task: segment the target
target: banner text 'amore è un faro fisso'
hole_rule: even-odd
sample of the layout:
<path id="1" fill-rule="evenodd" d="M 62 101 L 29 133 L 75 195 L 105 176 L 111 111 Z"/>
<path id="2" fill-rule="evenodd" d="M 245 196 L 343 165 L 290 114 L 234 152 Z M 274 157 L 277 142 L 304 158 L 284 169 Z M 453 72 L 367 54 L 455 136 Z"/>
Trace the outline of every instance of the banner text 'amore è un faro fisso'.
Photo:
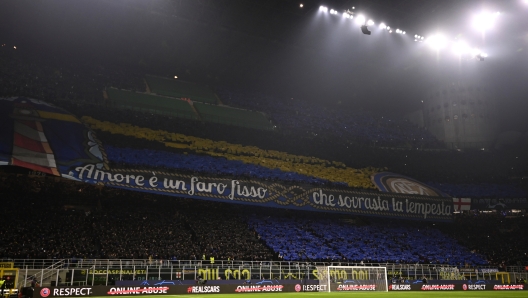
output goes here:
<path id="1" fill-rule="evenodd" d="M 391 194 L 320 188 L 309 185 L 291 185 L 254 180 L 246 181 L 173 173 L 155 172 L 144 170 L 118 169 L 106 170 L 98 169 L 94 164 L 87 164 L 76 168 L 69 173 L 72 178 L 91 183 L 101 183 L 108 186 L 160 194 L 253 205 L 315 211 L 336 212 L 352 214 L 437 221 L 448 221 L 452 220 L 453 203 L 451 198 Z"/>

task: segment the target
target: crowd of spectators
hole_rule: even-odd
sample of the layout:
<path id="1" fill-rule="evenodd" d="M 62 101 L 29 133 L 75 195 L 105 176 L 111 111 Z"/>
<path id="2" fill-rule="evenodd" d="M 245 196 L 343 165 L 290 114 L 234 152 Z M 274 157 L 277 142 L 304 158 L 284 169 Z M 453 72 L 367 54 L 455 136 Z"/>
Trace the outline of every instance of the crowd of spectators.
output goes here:
<path id="1" fill-rule="evenodd" d="M 286 178 L 291 173 L 295 172 L 302 175 L 305 182 L 313 182 L 309 176 L 324 179 L 337 184 L 342 184 L 359 188 L 375 188 L 370 179 L 371 174 L 381 171 L 373 168 L 359 169 L 348 168 L 344 164 L 320 159 L 315 157 L 294 155 L 284 152 L 264 150 L 254 146 L 241 146 L 237 144 L 231 144 L 224 142 L 220 142 L 157 130 L 153 130 L 124 124 L 116 124 L 100 121 L 83 116 L 84 121 L 94 129 L 112 133 L 114 135 L 120 135 L 160 142 L 164 143 L 166 146 L 182 150 L 187 150 L 215 157 L 221 162 L 225 159 L 245 162 L 244 168 L 249 171 L 265 168 L 283 172 Z M 215 170 L 219 168 L 199 162 L 199 166 Z M 254 176 L 247 171 L 245 175 Z"/>
<path id="2" fill-rule="evenodd" d="M 527 192 L 521 188 L 513 184 L 497 184 L 493 183 L 483 184 L 460 184 L 444 183 L 430 182 L 427 184 L 441 190 L 445 193 L 453 195 L 457 197 L 475 198 L 482 197 L 511 198 L 523 198 L 527 196 Z"/>
<path id="3" fill-rule="evenodd" d="M 362 110 L 345 109 L 338 104 L 334 104 L 331 100 L 326 103 L 318 103 L 296 99 L 285 99 L 253 92 L 231 91 L 220 88 L 217 92 L 222 102 L 228 105 L 253 110 L 261 111 L 267 114 L 280 129 L 291 131 L 300 134 L 306 133 L 323 138 L 331 138 L 333 143 L 341 141 L 348 142 L 352 141 L 362 143 L 366 143 L 378 146 L 406 147 L 411 148 L 441 148 L 442 144 L 431 134 L 426 130 L 420 128 L 407 121 L 397 117 L 388 117 Z"/>
<path id="4" fill-rule="evenodd" d="M 281 167 L 277 166 L 278 169 L 269 169 L 270 162 L 262 163 L 263 159 L 244 156 L 242 152 L 238 155 L 223 155 L 230 159 L 234 158 L 244 162 L 243 164 L 216 158 L 218 165 L 211 163 L 210 157 L 191 155 L 189 156 L 199 160 L 189 158 L 189 162 L 197 163 L 196 172 L 206 172 L 210 169 L 209 173 L 216 174 L 229 172 L 237 176 L 243 176 L 264 179 L 275 179 L 279 173 L 283 173 L 283 178 L 285 182 L 289 181 L 328 185 L 326 182 L 304 176 L 296 176 L 294 172 L 306 167 L 300 164 L 287 170 Z M 526 197 L 526 191 L 506 180 L 505 179 L 503 184 L 491 183 L 466 183 L 462 184 L 446 183 L 440 183 L 432 181 L 427 183 L 441 190 L 445 193 L 458 197 L 500 197 L 504 198 L 511 197 Z M 488 174 L 493 175 L 493 173 L 481 168 L 480 172 L 477 168 L 465 169 L 466 173 L 457 173 L 443 167 L 438 166 L 438 170 L 423 174 L 430 179 L 435 179 L 435 173 L 450 172 L 454 174 L 453 180 L 458 181 L 479 182 L 478 178 Z M 417 152 L 405 153 L 418 158 L 409 158 L 404 161 L 411 165 L 416 165 L 420 161 L 420 157 L 424 158 L 427 153 L 433 157 L 433 152 Z M 152 152 L 145 156 L 143 164 L 146 165 L 150 164 L 169 165 L 173 165 L 173 168 L 181 168 L 188 171 L 188 166 L 177 165 L 169 161 L 165 164 L 160 162 L 150 161 L 149 156 L 155 153 Z M 446 152 L 448 153 L 440 152 L 436 156 L 443 156 L 452 160 L 461 160 L 465 155 L 458 156 L 458 153 Z M 178 161 L 180 155 L 174 152 L 158 151 L 156 154 L 163 154 L 163 160 L 173 158 Z M 331 180 L 334 184 L 338 183 L 347 181 L 349 186 L 364 185 L 361 183 L 350 183 L 345 177 L 334 175 L 335 179 Z M 130 157 L 127 163 L 134 164 L 141 163 L 140 159 L 136 153 L 134 157 Z M 483 163 L 485 157 L 491 153 L 484 154 L 477 152 L 482 155 L 478 158 L 468 156 L 468 159 L 473 159 L 476 163 L 480 159 Z M 501 155 L 496 154 L 499 161 L 494 160 L 488 161 L 488 164 L 495 164 L 496 168 L 500 166 Z M 122 162 L 129 157 L 122 154 L 119 156 L 113 155 L 115 160 Z M 315 170 L 311 172 L 297 173 L 298 174 L 311 173 L 311 177 L 318 177 L 322 171 Z M 116 135 L 112 135 L 106 143 L 116 143 Z M 225 164 L 232 164 L 232 168 L 225 168 L 221 172 L 218 168 Z M 475 173 L 475 177 L 462 176 L 470 171 Z M 296 159 L 302 159 L 302 157 L 297 157 L 289 155 L 292 161 Z M 128 144 L 133 143 L 133 141 L 128 140 L 121 143 Z M 260 167 L 261 171 L 254 166 L 267 166 L 268 169 Z M 364 180 L 368 183 L 369 175 L 366 175 Z M 394 153 L 387 149 L 386 154 Z M 215 150 L 213 156 L 219 156 Z M 367 151 L 363 156 L 370 156 Z M 200 149 L 199 153 L 208 151 Z M 255 148 L 250 155 L 257 151 Z M 215 147 L 208 144 L 209 148 Z M 479 181 L 486 181 L 485 178 Z"/>
<path id="5" fill-rule="evenodd" d="M 439 228 L 450 235 L 462 245 L 474 252 L 486 256 L 488 262 L 499 267 L 499 268 L 506 271 L 506 266 L 513 265 L 520 265 L 525 266 L 528 262 L 528 237 L 525 236 L 528 229 L 528 221 L 525 215 L 517 216 L 503 212 L 489 214 L 473 213 L 465 214 L 456 217 L 453 225 L 440 225 Z"/>
<path id="6" fill-rule="evenodd" d="M 53 183 L 42 183 L 36 180 L 22 177 L 9 176 L 0 178 L 0 195 L 2 199 L 2 207 L 0 211 L 2 218 L 2 229 L 0 229 L 1 244 L 0 255 L 5 258 L 58 258 L 69 257 L 88 258 L 98 256 L 98 249 L 95 239 L 97 234 L 92 227 L 93 219 L 80 210 L 74 211 L 64 206 L 67 204 L 60 204 L 66 196 L 77 195 L 74 190 L 69 184 Z M 73 203 L 80 202 L 76 199 Z M 84 195 L 92 192 L 88 191 Z"/>
<path id="7" fill-rule="evenodd" d="M 0 96 L 4 97 L 15 96 L 22 96 L 40 99 L 50 102 L 54 102 L 58 99 L 94 103 L 103 103 L 103 90 L 109 86 L 118 86 L 123 89 L 145 92 L 144 74 L 136 70 L 122 66 L 114 66 L 110 64 L 94 63 L 90 61 L 82 61 L 47 55 L 37 52 L 23 52 L 7 47 L 0 47 Z"/>
<path id="8" fill-rule="evenodd" d="M 28 96 L 52 102 L 80 116 L 88 116 L 117 123 L 131 123 L 137 126 L 163 130 L 212 140 L 257 147 L 264 150 L 274 150 L 301 156 L 312 156 L 330 161 L 343 163 L 354 169 L 372 168 L 387 169 L 432 184 L 444 192 L 456 197 L 526 197 L 526 191 L 518 187 L 520 180 L 511 179 L 525 176 L 528 160 L 522 149 L 510 151 L 474 152 L 462 152 L 442 150 L 427 150 L 423 149 L 440 147 L 427 131 L 422 130 L 405 121 L 374 114 L 367 111 L 351 111 L 334 104 L 325 105 L 297 100 L 285 99 L 255 93 L 218 90 L 221 101 L 225 104 L 263 111 L 280 127 L 275 131 L 257 131 L 246 128 L 235 128 L 218 124 L 205 124 L 198 121 L 178 119 L 159 115 L 121 110 L 108 106 L 103 98 L 102 89 L 111 86 L 136 91 L 145 91 L 144 74 L 137 68 L 113 65 L 111 63 L 69 60 L 63 57 L 45 56 L 2 47 L 0 58 L 0 96 Z M 119 147 L 158 149 L 167 150 L 166 146 L 143 140 L 136 139 L 125 145 L 112 143 L 113 138 L 106 138 L 104 144 Z M 402 145 L 407 149 L 395 148 Z"/>
<path id="9" fill-rule="evenodd" d="M 205 255 L 207 259 L 211 257 L 224 260 L 272 260 L 275 254 L 258 239 L 258 235 L 246 224 L 231 205 L 187 199 L 161 196 L 109 188 L 104 188 L 72 182 L 55 182 L 53 178 L 45 180 L 11 176 L 0 176 L 0 195 L 3 201 L 3 207 L 0 211 L 3 221 L 3 227 L 0 231 L 1 242 L 0 249 L 0 258 L 106 258 L 188 260 L 200 260 Z"/>
<path id="10" fill-rule="evenodd" d="M 257 208 L 141 193 L 74 183 L 9 176 L 0 176 L 1 215 L 3 222 L 0 232 L 0 258 L 121 258 L 181 260 L 209 258 L 239 260 L 335 261 L 462 264 L 505 266 L 527 264 L 528 224 L 525 217 L 510 218 L 502 214 L 485 215 L 479 214 L 456 216 L 454 224 L 436 224 L 367 218 L 350 221 L 344 216 Z M 181 134 L 214 142 L 223 142 L 269 152 L 282 152 L 281 158 L 290 163 L 310 156 L 318 164 L 339 169 L 386 169 L 424 181 L 448 194 L 459 197 L 526 197 L 527 193 L 514 178 L 525 176 L 528 162 L 524 147 L 517 150 L 459 152 L 439 149 L 443 146 L 426 130 L 416 127 L 408 121 L 364 111 L 352 111 L 337 104 L 325 104 L 245 92 L 217 91 L 222 104 L 265 112 L 277 127 L 276 131 L 258 131 L 140 112 L 113 108 L 103 97 L 103 90 L 109 86 L 140 92 L 146 91 L 143 72 L 137 69 L 100 62 L 71 60 L 17 51 L 1 47 L 0 52 L 0 96 L 27 96 L 51 102 L 77 115 L 117 124 L 125 123 L 170 134 Z M 285 168 L 264 166 L 204 153 L 204 145 L 179 148 L 167 146 L 171 139 L 163 141 L 112 134 L 97 130 L 112 165 L 173 170 L 236 178 L 240 177 L 342 187 L 345 181 L 326 179 L 313 173 L 302 174 Z M 248 154 L 237 149 L 219 153 L 246 158 Z"/>
<path id="11" fill-rule="evenodd" d="M 526 197 L 526 191 L 520 188 L 510 178 L 522 176 L 528 159 L 519 152 L 490 152 L 480 151 L 470 152 L 384 149 L 358 146 L 342 147 L 317 139 L 295 138 L 295 136 L 262 131 L 255 135 L 251 129 L 239 128 L 235 132 L 228 127 L 220 125 L 209 126 L 189 121 L 181 121 L 168 117 L 114 109 L 91 109 L 87 106 L 70 104 L 68 107 L 73 111 L 79 111 L 79 115 L 90 114 L 99 119 L 117 123 L 134 123 L 140 127 L 149 127 L 155 130 L 164 130 L 181 133 L 190 136 L 194 136 L 249 146 L 257 146 L 262 149 L 282 150 L 286 152 L 298 152 L 304 155 L 343 161 L 348 167 L 363 168 L 372 166 L 379 169 L 383 168 L 428 182 L 448 194 L 459 197 Z M 166 146 L 160 143 L 131 138 L 121 139 L 115 134 L 106 136 L 104 132 L 98 131 L 99 135 L 103 137 L 103 143 L 129 147 L 167 150 Z"/>
<path id="12" fill-rule="evenodd" d="M 269 181 L 294 182 L 333 186 L 330 181 L 314 177 L 303 175 L 293 172 L 287 172 L 276 169 L 270 169 L 259 165 L 247 164 L 238 160 L 231 160 L 204 155 L 190 154 L 182 154 L 175 152 L 145 149 L 122 148 L 111 146 L 105 146 L 105 150 L 110 162 L 119 167 L 128 167 L 133 166 L 146 168 L 150 167 L 169 171 L 174 170 L 196 174 L 201 174 L 228 177 L 237 179 L 244 178 L 251 178 Z"/>
<path id="13" fill-rule="evenodd" d="M 483 265 L 488 264 L 482 255 L 472 253 L 454 240 L 428 224 L 417 222 L 396 221 L 377 219 L 367 223 L 360 224 L 342 220 L 338 217 L 320 218 L 312 216 L 297 216 L 289 212 L 289 216 L 284 216 L 253 214 L 247 218 L 250 224 L 274 250 L 279 252 L 282 258 L 287 261 L 301 260 L 320 261 L 346 261 L 358 263 L 380 263 L 384 262 L 413 264 L 417 263 L 461 265 L 466 263 L 472 265 Z"/>
<path id="14" fill-rule="evenodd" d="M 377 262 L 467 265 L 487 265 L 502 266 L 526 264 L 528 260 L 526 255 L 528 222 L 524 216 L 513 217 L 498 213 L 492 215 L 466 214 L 455 217 L 455 223 L 437 223 L 357 217 L 342 215 L 245 206 L 164 196 L 84 184 L 71 181 L 58 181 L 54 178 L 32 178 L 12 175 L 0 175 L 0 195 L 3 199 L 3 207 L 0 211 L 3 221 L 3 228 L 0 232 L 0 258 L 109 258 L 181 260 L 199 260 L 212 257 L 219 260 L 343 261 L 373 263 Z"/>

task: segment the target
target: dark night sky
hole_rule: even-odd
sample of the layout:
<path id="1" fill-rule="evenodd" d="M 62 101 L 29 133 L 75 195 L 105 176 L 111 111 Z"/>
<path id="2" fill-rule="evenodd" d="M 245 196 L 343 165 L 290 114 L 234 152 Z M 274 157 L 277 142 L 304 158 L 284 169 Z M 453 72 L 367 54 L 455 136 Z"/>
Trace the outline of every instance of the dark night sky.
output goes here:
<path id="1" fill-rule="evenodd" d="M 16 46 L 27 53 L 101 63 L 111 63 L 159 74 L 178 75 L 184 79 L 207 82 L 213 85 L 230 85 L 282 96 L 332 103 L 340 101 L 352 108 L 358 107 L 396 113 L 402 113 L 418 109 L 424 93 L 437 84 L 455 80 L 475 82 L 488 86 L 497 98 L 503 119 L 503 129 L 527 131 L 528 91 L 528 17 L 528 5 L 521 0 L 500 1 L 424 0 L 279 1 L 273 0 L 131 0 L 21 1 L 7 0 L 0 3 L 0 42 Z M 455 57 L 449 49 L 437 54 L 425 44 L 412 41 L 414 34 L 429 35 L 439 31 L 451 39 L 460 38 L 490 54 L 485 62 Z M 371 36 L 363 35 L 353 21 L 317 12 L 320 4 L 342 11 L 354 7 L 378 23 L 382 20 L 394 28 L 401 27 L 408 35 L 390 34 L 373 26 Z M 503 12 L 485 38 L 470 25 L 471 16 L 484 9 Z M 300 1 L 306 5 L 299 9 Z"/>

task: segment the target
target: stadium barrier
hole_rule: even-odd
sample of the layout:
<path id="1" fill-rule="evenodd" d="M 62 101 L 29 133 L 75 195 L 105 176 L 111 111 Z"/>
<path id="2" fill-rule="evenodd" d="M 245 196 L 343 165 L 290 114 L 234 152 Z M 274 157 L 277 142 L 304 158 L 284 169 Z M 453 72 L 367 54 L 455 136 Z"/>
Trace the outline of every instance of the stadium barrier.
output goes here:
<path id="1" fill-rule="evenodd" d="M 153 295 L 167 295 L 233 293 L 272 293 L 295 292 L 315 292 L 326 291 L 323 285 L 306 283 L 302 280 L 296 280 L 286 283 L 279 280 L 264 280 L 256 283 L 208 285 L 209 284 L 195 285 L 172 285 L 170 280 L 149 286 L 92 286 L 70 287 L 48 287 L 36 288 L 33 294 L 33 298 L 105 296 L 126 295 L 144 294 Z M 425 284 L 419 283 L 389 284 L 389 291 L 498 291 L 527 290 L 526 285 L 522 284 L 518 285 L 500 284 L 495 281 L 479 281 L 475 282 L 459 281 L 431 281 Z M 348 280 L 340 284 L 336 285 L 334 291 L 371 291 L 375 289 L 371 286 L 366 286 L 369 281 L 360 281 Z"/>
<path id="2" fill-rule="evenodd" d="M 35 279 L 43 286 L 59 285 L 68 286 L 101 285 L 139 285 L 145 281 L 178 280 L 187 284 L 194 281 L 200 277 L 211 282 L 216 282 L 220 280 L 229 280 L 242 281 L 250 279 L 265 279 L 317 281 L 319 276 L 316 266 L 365 266 L 359 263 L 337 262 L 330 263 L 318 262 L 311 263 L 301 262 L 283 262 L 275 261 L 269 262 L 216 260 L 212 265 L 210 261 L 192 260 L 182 260 L 172 261 L 168 260 L 116 259 L 76 259 L 50 260 L 39 260 L 17 259 L 12 261 L 15 267 L 20 268 L 20 274 L 28 278 L 19 279 L 18 287 L 31 285 L 31 279 Z M 377 264 L 368 264 L 374 267 L 380 266 L 386 267 L 389 279 L 396 278 L 402 278 L 412 281 L 420 280 L 424 277 L 430 280 L 494 280 L 503 284 L 514 282 L 519 279 L 528 280 L 528 272 L 498 272 L 497 268 L 486 266 L 476 268 L 458 268 L 454 266 L 435 264 Z M 347 279 L 345 275 L 341 278 Z"/>
<path id="3" fill-rule="evenodd" d="M 170 280 L 177 280 L 179 285 L 192 283 L 199 278 L 213 283 L 229 281 L 239 282 L 252 279 L 261 280 L 295 280 L 318 281 L 320 274 L 315 266 L 298 266 L 282 264 L 278 266 L 216 266 L 212 265 L 204 266 L 161 267 L 153 266 L 94 267 L 88 268 L 34 269 L 21 269 L 22 275 L 36 278 L 41 285 L 62 285 L 67 286 L 102 285 L 137 286 L 146 284 L 151 285 L 157 281 Z M 415 268 L 411 269 L 388 270 L 387 273 L 390 279 L 394 276 L 403 277 L 408 280 L 421 280 L 424 276 L 432 280 L 450 280 L 466 278 L 458 274 L 452 274 L 443 270 L 435 270 L 431 268 Z M 342 271 L 338 271 L 340 278 L 345 279 L 353 278 Z M 31 281 L 27 279 L 21 281 L 20 286 L 27 286 Z"/>
<path id="4" fill-rule="evenodd" d="M 209 261 L 193 260 L 183 260 L 113 259 L 65 259 L 61 260 L 29 259 L 10 260 L 16 267 L 20 268 L 20 274 L 28 278 L 20 278 L 17 288 L 29 286 L 32 279 L 36 279 L 42 286 L 88 286 L 101 285 L 140 286 L 147 282 L 151 285 L 158 282 L 170 280 L 178 281 L 177 285 L 192 285 L 197 279 L 202 278 L 208 282 L 216 284 L 240 283 L 249 279 L 268 280 L 280 280 L 284 283 L 302 279 L 305 283 L 318 282 L 319 274 L 316 266 L 359 266 L 363 264 L 342 262 L 327 263 L 321 262 L 308 263 L 304 262 L 283 262 L 275 261 L 269 262 L 216 260 L 213 265 Z M 391 284 L 393 279 L 403 278 L 411 283 L 418 282 L 424 277 L 430 280 L 457 280 L 461 282 L 473 283 L 483 280 L 504 284 L 514 283 L 519 280 L 528 280 L 528 272 L 499 272 L 496 267 L 486 266 L 460 269 L 455 266 L 436 264 L 378 264 L 368 264 L 374 267 L 381 266 L 387 268 L 387 275 Z M 343 279 L 347 279 L 345 275 L 339 274 Z"/>
<path id="5" fill-rule="evenodd" d="M 78 297 L 101 296 L 130 295 L 140 294 L 155 295 L 175 295 L 190 294 L 239 293 L 270 293 L 297 292 L 301 291 L 302 287 L 299 283 L 295 284 L 283 284 L 279 282 L 262 284 L 240 284 L 218 285 L 182 285 L 170 286 L 164 285 L 123 287 L 125 286 L 94 286 L 72 287 L 50 287 L 36 288 L 33 294 L 33 298 L 64 297 Z"/>
<path id="6" fill-rule="evenodd" d="M 470 280 L 431 280 L 426 283 L 419 281 L 400 283 L 394 283 L 389 285 L 389 291 L 486 291 L 491 290 L 495 291 L 510 290 L 526 290 L 527 288 L 525 284 L 503 284 L 496 280 L 478 280 L 474 281 Z"/>

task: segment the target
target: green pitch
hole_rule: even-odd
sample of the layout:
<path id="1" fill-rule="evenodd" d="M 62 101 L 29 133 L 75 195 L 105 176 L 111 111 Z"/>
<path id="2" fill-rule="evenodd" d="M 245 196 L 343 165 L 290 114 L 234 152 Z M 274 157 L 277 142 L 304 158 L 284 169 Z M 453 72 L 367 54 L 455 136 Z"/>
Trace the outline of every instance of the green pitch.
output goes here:
<path id="1" fill-rule="evenodd" d="M 464 298 L 501 297 L 528 297 L 528 291 L 471 291 L 464 292 L 460 291 L 454 292 L 447 291 L 431 292 L 419 292 L 370 292 L 322 293 L 315 292 L 305 293 L 283 293 L 279 294 L 275 293 L 271 294 L 265 293 L 229 294 L 200 294 L 178 295 L 141 295 L 125 296 L 119 295 L 119 297 L 133 297 L 156 298 L 180 298 L 184 297 L 206 298 L 204 297 L 213 298 L 314 298 L 314 296 L 319 296 L 323 298 L 343 298 L 347 297 L 354 298 L 362 298 L 360 297 L 373 298 L 381 297 L 390 298 L 407 298 L 430 297 Z"/>

